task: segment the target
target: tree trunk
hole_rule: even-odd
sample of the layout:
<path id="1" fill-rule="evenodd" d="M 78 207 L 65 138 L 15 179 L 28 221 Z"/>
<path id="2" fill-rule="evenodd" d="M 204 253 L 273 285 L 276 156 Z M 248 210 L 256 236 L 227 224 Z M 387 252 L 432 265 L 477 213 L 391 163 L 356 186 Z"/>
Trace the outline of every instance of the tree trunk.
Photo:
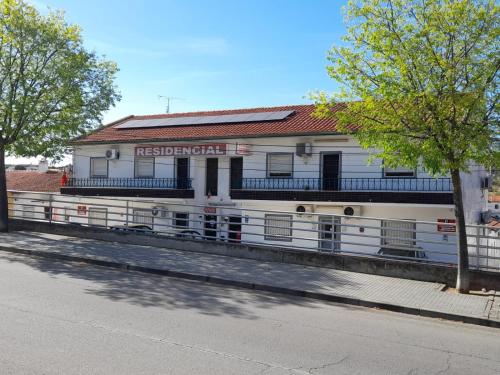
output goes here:
<path id="1" fill-rule="evenodd" d="M 468 293 L 470 281 L 469 272 L 469 261 L 467 239 L 463 201 L 461 180 L 460 171 L 455 169 L 456 170 L 451 170 L 451 175 L 453 186 L 453 196 L 454 200 L 456 221 L 457 237 L 458 262 L 457 269 L 457 277 L 456 288 L 459 293 Z"/>
<path id="2" fill-rule="evenodd" d="M 5 149 L 4 145 L 0 144 L 0 232 L 8 232 L 8 209 L 7 188 L 6 182 L 5 161 Z"/>

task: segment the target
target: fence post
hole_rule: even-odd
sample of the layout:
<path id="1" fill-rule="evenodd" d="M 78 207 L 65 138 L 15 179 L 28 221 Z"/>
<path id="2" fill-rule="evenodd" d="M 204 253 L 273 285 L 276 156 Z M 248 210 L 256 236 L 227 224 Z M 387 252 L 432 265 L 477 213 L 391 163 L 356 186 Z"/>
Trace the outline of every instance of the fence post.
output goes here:
<path id="1" fill-rule="evenodd" d="M 129 220 L 129 200 L 126 200 L 126 215 L 125 226 L 127 226 L 128 228 Z"/>
<path id="2" fill-rule="evenodd" d="M 480 266 L 479 262 L 480 254 L 480 228 L 478 225 L 476 228 L 476 269 L 479 270 Z"/>
<path id="3" fill-rule="evenodd" d="M 52 222 L 53 209 L 52 204 L 53 197 L 51 193 L 49 196 L 49 224 L 53 223 Z"/>

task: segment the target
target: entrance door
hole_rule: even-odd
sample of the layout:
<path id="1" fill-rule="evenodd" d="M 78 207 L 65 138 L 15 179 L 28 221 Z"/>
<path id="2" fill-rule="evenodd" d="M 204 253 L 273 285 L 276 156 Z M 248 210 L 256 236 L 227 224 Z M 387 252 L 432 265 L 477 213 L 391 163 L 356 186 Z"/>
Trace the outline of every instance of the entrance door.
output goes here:
<path id="1" fill-rule="evenodd" d="M 218 158 L 206 158 L 206 188 L 205 195 L 210 196 L 217 196 L 218 180 Z"/>
<path id="2" fill-rule="evenodd" d="M 204 238 L 208 240 L 216 240 L 217 236 L 217 215 L 205 215 L 204 226 Z"/>
<path id="3" fill-rule="evenodd" d="M 333 154 L 322 154 L 322 186 L 323 190 L 332 190 L 334 191 L 339 190 L 340 164 L 340 153 Z"/>
<path id="4" fill-rule="evenodd" d="M 229 219 L 228 231 L 229 230 L 228 236 L 229 242 L 241 242 L 241 224 L 242 220 L 241 216 L 230 216 Z"/>
<path id="5" fill-rule="evenodd" d="M 340 217 L 324 216 L 319 216 L 319 248 L 321 251 L 325 251 L 329 252 L 334 251 L 340 251 Z"/>
<path id="6" fill-rule="evenodd" d="M 188 189 L 189 167 L 189 158 L 177 158 L 175 159 L 176 163 L 176 188 L 179 189 Z"/>
<path id="7" fill-rule="evenodd" d="M 230 189 L 242 189 L 243 166 L 243 158 L 241 157 L 234 157 L 230 159 Z"/>

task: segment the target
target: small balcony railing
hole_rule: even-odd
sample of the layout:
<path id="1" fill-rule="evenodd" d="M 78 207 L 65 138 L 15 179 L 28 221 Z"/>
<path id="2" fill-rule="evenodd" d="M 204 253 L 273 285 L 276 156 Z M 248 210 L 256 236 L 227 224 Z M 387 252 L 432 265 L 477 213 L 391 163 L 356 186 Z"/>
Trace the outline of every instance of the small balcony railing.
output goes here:
<path id="1" fill-rule="evenodd" d="M 192 188 L 192 179 L 164 178 L 70 178 L 65 186 L 65 187 L 92 188 L 128 188 L 151 189 L 181 189 L 186 190 Z"/>
<path id="2" fill-rule="evenodd" d="M 333 179 L 311 178 L 243 178 L 241 188 L 243 190 L 273 190 L 322 191 L 410 191 L 437 192 L 452 192 L 451 178 L 347 178 Z"/>

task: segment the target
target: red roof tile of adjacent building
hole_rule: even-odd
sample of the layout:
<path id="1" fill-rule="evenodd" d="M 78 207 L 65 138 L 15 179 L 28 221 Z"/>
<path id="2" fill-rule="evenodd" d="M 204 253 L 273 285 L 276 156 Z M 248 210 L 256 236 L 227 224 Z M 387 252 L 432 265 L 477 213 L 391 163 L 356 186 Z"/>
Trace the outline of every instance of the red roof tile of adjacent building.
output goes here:
<path id="1" fill-rule="evenodd" d="M 59 171 L 37 172 L 39 171 L 6 171 L 7 190 L 42 192 L 59 192 L 60 188 L 60 183 L 63 172 Z"/>
<path id="2" fill-rule="evenodd" d="M 315 134 L 335 134 L 337 120 L 332 117 L 324 119 L 319 119 L 312 116 L 315 105 L 296 105 L 292 106 L 271 107 L 244 109 L 198 112 L 136 116 L 129 116 L 105 126 L 86 136 L 74 141 L 75 144 L 98 143 L 117 143 L 159 140 L 163 141 L 223 138 L 254 137 Z M 125 128 L 119 129 L 118 126 L 130 120 L 144 120 L 180 117 L 207 116 L 242 114 L 262 112 L 284 111 L 293 109 L 294 113 L 282 120 L 253 122 L 189 125 L 172 126 L 149 128 Z M 343 109 L 344 104 L 339 104 L 331 110 L 336 111 Z"/>
<path id="3" fill-rule="evenodd" d="M 500 194 L 490 194 L 489 197 L 489 202 L 496 203 L 500 203 Z"/>

